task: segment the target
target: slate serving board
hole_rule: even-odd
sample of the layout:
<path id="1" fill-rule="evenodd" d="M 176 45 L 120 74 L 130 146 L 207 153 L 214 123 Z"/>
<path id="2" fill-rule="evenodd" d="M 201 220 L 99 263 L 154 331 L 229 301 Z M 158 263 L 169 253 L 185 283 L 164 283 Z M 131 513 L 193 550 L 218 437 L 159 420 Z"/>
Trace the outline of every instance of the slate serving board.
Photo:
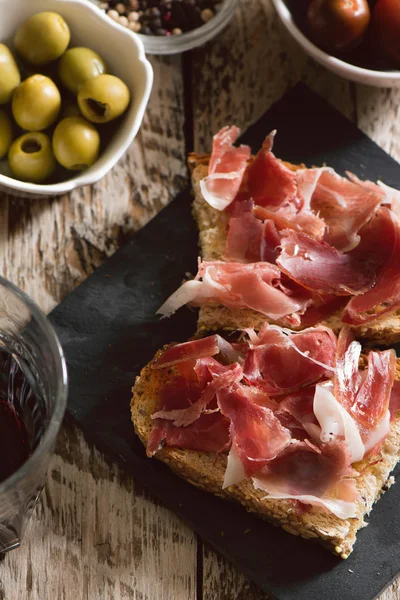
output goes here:
<path id="1" fill-rule="evenodd" d="M 361 532 L 354 552 L 347 561 L 340 560 L 315 543 L 302 540 L 268 524 L 241 508 L 198 490 L 177 477 L 163 464 L 154 459 L 147 459 L 143 447 L 134 434 L 129 411 L 130 389 L 139 370 L 165 342 L 186 340 L 195 330 L 196 313 L 184 308 L 170 320 L 160 320 L 154 313 L 168 295 L 179 286 L 185 273 L 196 271 L 197 231 L 190 213 L 191 196 L 188 190 L 177 198 L 61 303 L 50 315 L 65 351 L 70 376 L 69 412 L 90 440 L 110 456 L 123 463 L 136 479 L 145 485 L 219 551 L 236 564 L 275 600 L 372 600 L 400 573 L 400 484 L 394 485 L 384 496 L 372 513 L 369 526 Z M 382 179 L 391 186 L 400 187 L 400 166 L 334 109 L 301 84 L 290 91 L 244 134 L 242 141 L 258 151 L 266 133 L 275 128 L 279 129 L 274 150 L 278 156 L 295 163 L 304 162 L 309 166 L 327 163 L 341 173 L 348 169 L 363 178 Z"/>

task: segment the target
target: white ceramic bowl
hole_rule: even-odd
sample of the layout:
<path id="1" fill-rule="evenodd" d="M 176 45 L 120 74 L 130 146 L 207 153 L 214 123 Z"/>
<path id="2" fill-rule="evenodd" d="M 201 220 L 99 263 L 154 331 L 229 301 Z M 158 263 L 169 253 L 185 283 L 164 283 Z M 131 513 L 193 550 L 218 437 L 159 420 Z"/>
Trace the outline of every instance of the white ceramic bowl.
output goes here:
<path id="1" fill-rule="evenodd" d="M 331 71 L 345 78 L 360 83 L 380 87 L 393 87 L 400 86 L 400 71 L 396 70 L 390 71 L 380 71 L 358 67 L 326 53 L 310 41 L 301 31 L 297 26 L 290 11 L 287 6 L 285 0 L 272 0 L 273 3 L 282 23 L 291 35 L 308 55 Z"/>
<path id="2" fill-rule="evenodd" d="M 0 189 L 23 196 L 47 196 L 63 194 L 79 186 L 95 183 L 103 177 L 115 164 L 127 149 L 135 137 L 141 124 L 152 86 L 153 76 L 152 67 L 145 57 L 143 45 L 137 35 L 109 19 L 101 10 L 86 0 L 0 0 L 0 42 L 4 42 L 12 47 L 13 36 L 18 26 L 33 14 L 46 10 L 54 11 L 62 15 L 70 27 L 71 33 L 71 46 L 87 46 L 98 52 L 104 59 L 109 67 L 110 72 L 125 81 L 132 93 L 132 100 L 128 109 L 110 141 L 97 160 L 91 167 L 81 172 L 71 172 L 71 177 L 58 183 L 46 184 L 37 184 L 22 182 L 9 176 L 7 161 L 0 161 Z"/>

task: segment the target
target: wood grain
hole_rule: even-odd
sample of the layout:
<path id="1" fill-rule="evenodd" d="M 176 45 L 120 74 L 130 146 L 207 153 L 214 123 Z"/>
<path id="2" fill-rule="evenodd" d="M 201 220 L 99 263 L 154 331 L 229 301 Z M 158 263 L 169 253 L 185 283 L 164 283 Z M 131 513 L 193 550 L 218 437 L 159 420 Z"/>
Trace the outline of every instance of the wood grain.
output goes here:
<path id="1" fill-rule="evenodd" d="M 238 11 L 228 28 L 215 40 L 184 57 L 152 58 L 155 83 L 141 132 L 127 153 L 110 174 L 95 186 L 79 190 L 68 196 L 32 202 L 0 194 L 0 272 L 28 292 L 47 312 L 88 275 L 134 231 L 140 228 L 186 185 L 185 134 L 192 134 L 194 150 L 209 150 L 213 133 L 222 125 L 234 122 L 244 129 L 253 122 L 292 85 L 301 79 L 350 118 L 395 158 L 400 159 L 399 90 L 380 90 L 352 84 L 326 71 L 306 57 L 282 30 L 269 0 L 241 0 Z M 47 485 L 26 533 L 23 547 L 5 556 L 0 564 L 0 600 L 267 600 L 265 595 L 234 567 L 205 544 L 173 514 L 165 509 L 119 468 L 86 443 L 81 433 L 71 425 L 64 425 L 50 469 Z M 380 600 L 398 600 L 400 596 L 399 580 L 385 591 Z M 191 106 L 193 124 L 184 121 L 187 105 Z"/>
<path id="2" fill-rule="evenodd" d="M 64 427 L 57 444 L 57 452 L 51 463 L 48 480 L 35 514 L 30 524 L 21 548 L 6 555 L 0 567 L 0 598 L 15 600 L 99 599 L 138 600 L 194 600 L 196 589 L 196 535 L 171 513 L 150 499 L 147 493 L 115 465 L 105 460 L 98 451 L 88 446 L 80 432 L 72 427 Z"/>

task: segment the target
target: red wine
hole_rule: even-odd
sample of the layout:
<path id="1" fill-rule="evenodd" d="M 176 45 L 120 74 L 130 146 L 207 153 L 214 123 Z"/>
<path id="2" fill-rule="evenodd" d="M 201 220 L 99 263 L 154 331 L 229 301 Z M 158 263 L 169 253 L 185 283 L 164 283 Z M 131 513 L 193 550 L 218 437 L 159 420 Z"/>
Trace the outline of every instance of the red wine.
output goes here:
<path id="1" fill-rule="evenodd" d="M 4 480 L 17 471 L 28 458 L 33 450 L 39 442 L 43 432 L 44 421 L 43 416 L 43 406 L 40 400 L 40 394 L 34 393 L 35 383 L 28 361 L 4 349 L 0 349 L 0 482 Z"/>
<path id="2" fill-rule="evenodd" d="M 30 445 L 28 433 L 22 418 L 18 415 L 14 407 L 8 400 L 0 399 L 0 482 L 8 477 L 14 472 L 26 461 L 30 454 Z"/>

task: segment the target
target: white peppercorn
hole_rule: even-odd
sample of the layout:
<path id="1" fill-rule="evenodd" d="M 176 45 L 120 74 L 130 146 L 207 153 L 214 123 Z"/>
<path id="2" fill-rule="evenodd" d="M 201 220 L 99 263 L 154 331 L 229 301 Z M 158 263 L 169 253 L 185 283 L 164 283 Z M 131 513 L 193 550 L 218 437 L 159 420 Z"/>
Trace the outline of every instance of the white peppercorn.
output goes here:
<path id="1" fill-rule="evenodd" d="M 125 14 L 126 8 L 126 6 L 122 3 L 118 3 L 115 8 L 117 12 L 121 15 Z"/>
<path id="2" fill-rule="evenodd" d="M 107 16 L 113 20 L 118 21 L 120 17 L 119 13 L 115 10 L 112 9 L 107 12 Z"/>

